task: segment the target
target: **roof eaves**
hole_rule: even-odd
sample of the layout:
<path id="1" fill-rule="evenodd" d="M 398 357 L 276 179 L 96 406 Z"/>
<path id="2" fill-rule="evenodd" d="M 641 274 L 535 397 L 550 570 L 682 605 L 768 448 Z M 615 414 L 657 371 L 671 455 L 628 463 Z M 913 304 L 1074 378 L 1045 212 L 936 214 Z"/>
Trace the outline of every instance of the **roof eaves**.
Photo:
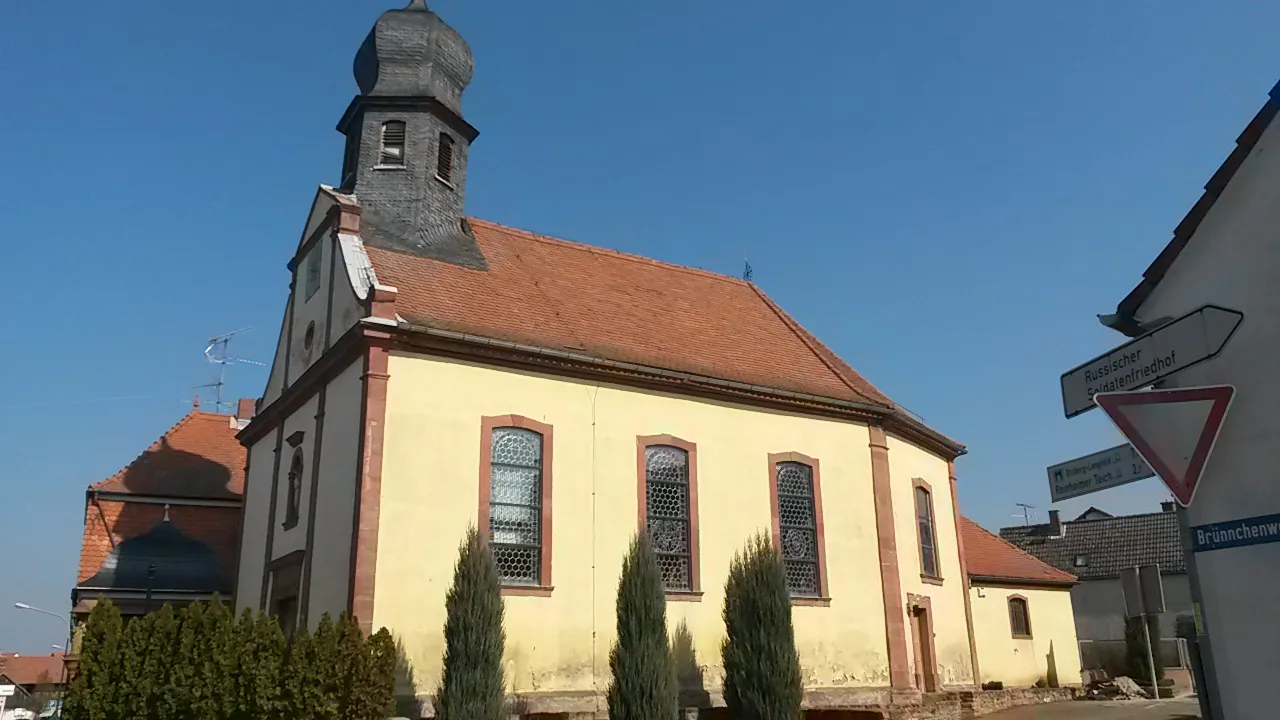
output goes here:
<path id="1" fill-rule="evenodd" d="M 1161 281 L 1237 171 L 1280 110 L 1280 81 L 1269 92 L 1267 101 L 1237 138 L 1235 147 L 1204 187 L 1205 192 L 1174 230 L 1173 237 L 1143 274 L 1143 280 L 1117 305 L 1117 313 L 1120 317 L 1118 328 L 1130 336 L 1139 332 L 1138 324 L 1133 320 L 1139 309 Z"/>
<path id="2" fill-rule="evenodd" d="M 990 584 L 1026 586 L 1045 586 L 1067 588 L 1072 587 L 1080 582 L 1079 578 L 1066 579 L 1048 578 L 1036 578 L 970 574 L 969 578 L 971 582 Z"/>

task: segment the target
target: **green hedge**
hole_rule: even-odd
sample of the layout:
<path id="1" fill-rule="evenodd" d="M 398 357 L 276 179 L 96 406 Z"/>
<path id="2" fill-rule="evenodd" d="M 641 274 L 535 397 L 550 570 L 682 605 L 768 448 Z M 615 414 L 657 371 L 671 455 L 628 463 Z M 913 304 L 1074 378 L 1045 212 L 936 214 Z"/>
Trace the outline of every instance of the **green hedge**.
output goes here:
<path id="1" fill-rule="evenodd" d="M 238 619 L 216 598 L 210 604 L 196 603 L 177 611 L 167 604 L 160 611 L 125 622 L 111 601 L 100 602 L 91 613 L 83 635 L 76 675 L 68 690 L 63 715 L 66 720 L 379 720 L 389 715 L 393 705 L 396 647 L 387 629 L 366 638 L 350 615 L 334 623 L 326 614 L 312 635 L 300 630 L 287 642 L 275 619 L 246 610 Z"/>

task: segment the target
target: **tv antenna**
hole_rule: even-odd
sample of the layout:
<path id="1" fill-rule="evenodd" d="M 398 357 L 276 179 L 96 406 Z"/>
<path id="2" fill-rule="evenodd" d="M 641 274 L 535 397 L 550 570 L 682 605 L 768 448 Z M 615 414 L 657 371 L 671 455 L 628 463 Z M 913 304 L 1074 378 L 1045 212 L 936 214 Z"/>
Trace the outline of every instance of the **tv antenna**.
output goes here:
<path id="1" fill-rule="evenodd" d="M 753 271 L 752 267 L 748 261 L 744 259 L 744 269 L 742 274 L 742 278 L 744 281 L 751 282 L 753 278 Z"/>
<path id="2" fill-rule="evenodd" d="M 1024 526 L 1030 526 L 1030 521 L 1031 511 L 1035 509 L 1034 506 L 1023 503 L 1015 503 L 1016 506 L 1022 508 L 1023 512 Z M 1017 517 L 1016 513 L 1013 517 Z"/>
<path id="3" fill-rule="evenodd" d="M 262 362 L 231 356 L 228 351 L 229 342 L 236 336 L 254 328 L 250 326 L 210 338 L 204 354 L 208 362 L 219 366 L 217 381 L 208 384 L 197 386 L 197 388 L 213 388 L 215 392 L 215 403 L 214 412 L 224 412 L 224 407 L 228 410 L 232 409 L 232 402 L 223 402 L 223 391 L 227 366 L 237 364 L 245 364 L 259 366 L 266 366 Z M 196 405 L 198 406 L 198 395 Z"/>

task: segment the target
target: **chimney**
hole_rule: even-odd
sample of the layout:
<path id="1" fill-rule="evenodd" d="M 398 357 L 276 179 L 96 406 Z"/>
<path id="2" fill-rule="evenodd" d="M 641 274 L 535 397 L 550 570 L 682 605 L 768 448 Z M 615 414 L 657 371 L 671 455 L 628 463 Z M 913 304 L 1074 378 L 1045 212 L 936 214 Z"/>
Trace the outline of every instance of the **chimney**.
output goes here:
<path id="1" fill-rule="evenodd" d="M 1059 510 L 1049 510 L 1049 528 L 1051 537 L 1059 538 L 1064 536 L 1064 527 L 1061 520 Z"/>
<path id="2" fill-rule="evenodd" d="M 256 401 L 251 398 L 241 398 L 238 402 L 237 410 L 235 418 L 238 428 L 242 429 L 248 425 L 256 410 Z"/>
<path id="3" fill-rule="evenodd" d="M 1165 501 L 1161 503 L 1161 511 L 1164 513 L 1170 513 L 1175 512 L 1176 507 L 1174 501 Z"/>

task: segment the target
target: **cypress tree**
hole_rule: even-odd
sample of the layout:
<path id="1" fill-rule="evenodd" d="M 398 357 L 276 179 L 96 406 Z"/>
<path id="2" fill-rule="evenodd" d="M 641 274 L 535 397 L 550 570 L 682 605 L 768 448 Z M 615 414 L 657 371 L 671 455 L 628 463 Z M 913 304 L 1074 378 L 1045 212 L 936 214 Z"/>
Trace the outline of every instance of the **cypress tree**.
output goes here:
<path id="1" fill-rule="evenodd" d="M 661 579 L 661 572 L 646 533 L 639 533 L 633 539 L 623 564 L 617 592 L 617 639 L 610 655 L 611 682 L 607 694 L 609 720 L 676 720 L 679 710 L 675 670 L 666 629 L 666 601 Z"/>
<path id="2" fill-rule="evenodd" d="M 262 720 L 277 717 L 281 711 L 281 686 L 286 647 L 285 638 L 277 622 L 267 614 L 255 614 L 246 607 L 235 627 L 235 644 L 239 658 L 239 670 L 234 677 L 233 702 L 229 716 L 230 720 Z"/>
<path id="3" fill-rule="evenodd" d="M 502 663 L 505 640 L 503 625 L 504 612 L 498 575 L 489 549 L 473 525 L 461 546 L 451 587 L 446 598 L 445 648 L 441 683 L 436 695 L 436 717 L 440 720 L 504 720 L 504 677 Z"/>
<path id="4" fill-rule="evenodd" d="M 141 665 L 142 671 L 148 678 L 150 693 L 146 714 L 137 716 L 157 720 L 177 720 L 186 709 L 173 695 L 173 659 L 178 648 L 180 624 L 178 616 L 171 605 L 166 602 L 160 610 L 148 616 L 149 627 L 143 643 L 139 646 L 143 655 Z"/>
<path id="5" fill-rule="evenodd" d="M 743 550 L 735 554 L 726 583 L 723 617 L 726 628 L 726 637 L 721 644 L 724 670 L 724 697 L 732 720 L 798 720 L 803 692 L 801 672 L 791 620 L 791 607 L 781 558 L 766 535 L 762 533 L 751 538 Z"/>
<path id="6" fill-rule="evenodd" d="M 86 622 L 80 642 L 80 652 L 75 676 L 68 689 L 64 704 L 62 715 L 66 720 L 118 720 L 124 716 L 114 704 L 121 684 L 120 667 L 120 644 L 123 631 L 122 620 L 117 607 L 110 600 L 101 600 L 94 606 Z"/>
<path id="7" fill-rule="evenodd" d="M 365 720 L 381 720 L 393 712 L 395 705 L 396 667 L 398 656 L 395 640 L 389 630 L 383 628 L 365 640 L 366 670 L 366 690 L 360 703 L 353 708 L 354 718 Z"/>

